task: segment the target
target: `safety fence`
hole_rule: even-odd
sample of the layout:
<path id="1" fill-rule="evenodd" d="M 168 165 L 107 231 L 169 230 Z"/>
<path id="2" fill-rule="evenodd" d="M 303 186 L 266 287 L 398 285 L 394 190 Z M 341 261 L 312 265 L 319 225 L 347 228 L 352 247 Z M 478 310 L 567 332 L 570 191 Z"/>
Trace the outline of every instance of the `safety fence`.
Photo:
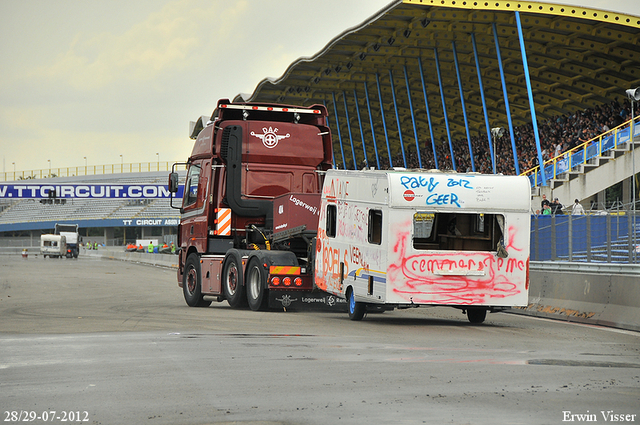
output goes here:
<path id="1" fill-rule="evenodd" d="M 532 215 L 531 226 L 531 261 L 559 261 L 601 263 L 640 264 L 640 219 L 636 211 L 623 211 L 616 213 L 610 213 L 603 211 L 597 215 L 593 214 L 581 215 Z"/>
<path id="2" fill-rule="evenodd" d="M 127 163 L 68 167 L 43 169 L 20 171 L 4 172 L 0 173 L 0 181 L 14 181 L 36 179 L 42 179 L 58 177 L 68 177 L 98 175 L 113 174 L 138 173 L 164 171 L 170 172 L 174 161 L 161 162 L 149 162 Z M 181 171 L 186 169 L 185 165 L 176 166 L 176 171 Z"/>

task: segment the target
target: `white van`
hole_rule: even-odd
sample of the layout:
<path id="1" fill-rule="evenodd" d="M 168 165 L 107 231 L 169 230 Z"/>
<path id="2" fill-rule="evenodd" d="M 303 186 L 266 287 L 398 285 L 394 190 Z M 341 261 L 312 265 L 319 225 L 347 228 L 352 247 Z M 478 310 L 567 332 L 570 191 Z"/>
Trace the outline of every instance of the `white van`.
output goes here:
<path id="1" fill-rule="evenodd" d="M 347 299 L 351 320 L 361 320 L 367 311 L 423 306 L 444 305 L 462 309 L 473 324 L 484 321 L 487 311 L 497 311 L 514 306 L 526 306 L 528 301 L 530 213 L 530 183 L 526 177 L 399 170 L 372 170 L 358 171 L 328 170 L 324 181 L 315 262 L 316 286 L 330 293 Z"/>
<path id="2" fill-rule="evenodd" d="M 63 235 L 45 234 L 41 236 L 41 241 L 40 252 L 44 257 L 48 256 L 51 258 L 60 258 L 67 255 L 66 237 Z"/>

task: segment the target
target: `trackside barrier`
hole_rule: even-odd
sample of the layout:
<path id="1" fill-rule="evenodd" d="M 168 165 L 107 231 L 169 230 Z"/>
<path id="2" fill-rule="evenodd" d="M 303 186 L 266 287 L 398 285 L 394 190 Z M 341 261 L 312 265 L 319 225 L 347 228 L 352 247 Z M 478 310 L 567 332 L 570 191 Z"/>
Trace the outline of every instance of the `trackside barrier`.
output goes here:
<path id="1" fill-rule="evenodd" d="M 564 262 L 530 262 L 530 273 L 529 303 L 527 307 L 513 308 L 508 311 L 518 314 L 556 319 L 571 322 L 594 324 L 635 331 L 640 331 L 640 265 L 574 263 Z M 177 268 L 177 255 L 138 253 L 106 248 L 95 250 L 83 250 L 81 256 L 97 257 L 163 267 Z M 21 256 L 23 248 L 1 249 L 0 254 L 14 255 L 17 259 Z M 39 248 L 35 247 L 30 254 L 39 254 Z"/>
<path id="2" fill-rule="evenodd" d="M 122 248 L 107 248 L 101 247 L 97 250 L 90 250 L 82 249 L 80 253 L 80 257 L 97 257 L 109 259 L 149 265 L 163 267 L 178 268 L 178 256 L 174 254 L 153 254 L 137 252 L 127 252 Z M 39 247 L 19 248 L 0 248 L 0 255 L 11 255 L 17 258 L 22 256 L 24 260 L 23 250 L 27 250 L 28 259 L 40 257 L 40 251 Z M 63 260 L 68 261 L 78 261 L 74 259 Z"/>
<path id="3" fill-rule="evenodd" d="M 592 264 L 561 262 L 530 262 L 530 273 L 529 306 L 514 308 L 510 312 L 582 323 L 595 324 L 636 331 L 640 331 L 640 266 L 615 264 Z"/>
<path id="4" fill-rule="evenodd" d="M 100 248 L 97 250 L 85 250 L 80 254 L 83 255 L 93 257 L 100 257 L 108 259 L 117 260 L 148 265 L 164 267 L 177 268 L 178 266 L 178 256 L 174 254 L 161 254 L 142 252 L 130 252 L 124 251 L 122 247 L 117 249 L 109 248 Z"/>

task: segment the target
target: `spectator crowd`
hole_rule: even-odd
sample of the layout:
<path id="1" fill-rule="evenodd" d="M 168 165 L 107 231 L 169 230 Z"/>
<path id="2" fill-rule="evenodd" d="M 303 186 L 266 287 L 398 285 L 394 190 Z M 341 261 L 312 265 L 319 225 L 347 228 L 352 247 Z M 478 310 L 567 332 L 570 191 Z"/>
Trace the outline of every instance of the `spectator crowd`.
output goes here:
<path id="1" fill-rule="evenodd" d="M 578 112 L 557 116 L 545 121 L 538 122 L 538 128 L 543 160 L 547 161 L 585 142 L 626 122 L 630 117 L 630 104 L 628 100 L 621 104 L 616 100 L 607 104 L 603 104 Z M 532 123 L 514 127 L 514 135 L 520 174 L 539 165 Z M 516 171 L 509 129 L 505 128 L 503 133 L 496 137 L 492 136 L 495 148 L 496 166 L 497 173 L 513 175 Z M 476 173 L 493 173 L 493 169 L 487 135 L 480 131 L 481 135 L 470 137 Z M 460 172 L 468 172 L 472 170 L 468 139 L 464 138 L 452 141 L 454 155 L 456 163 L 456 170 Z M 438 168 L 442 170 L 453 169 L 449 144 L 445 137 L 435 144 L 438 161 Z M 436 169 L 431 141 L 422 142 L 421 153 L 422 169 Z M 405 156 L 408 168 L 419 168 L 419 162 L 414 143 L 405 143 Z M 391 167 L 386 149 L 379 149 L 380 168 L 387 169 Z M 404 167 L 402 152 L 398 151 L 393 157 L 393 167 Z M 368 154 L 369 166 L 376 166 L 375 154 Z M 353 165 L 348 163 L 347 168 L 353 169 Z"/>

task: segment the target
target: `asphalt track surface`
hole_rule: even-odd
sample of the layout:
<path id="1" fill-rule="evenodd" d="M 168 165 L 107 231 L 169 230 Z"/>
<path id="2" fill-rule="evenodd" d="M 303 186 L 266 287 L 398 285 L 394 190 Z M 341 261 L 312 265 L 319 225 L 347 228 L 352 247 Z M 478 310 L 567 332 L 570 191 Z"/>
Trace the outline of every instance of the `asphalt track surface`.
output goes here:
<path id="1" fill-rule="evenodd" d="M 117 424 L 562 424 L 572 422 L 611 422 L 611 413 L 629 423 L 640 423 L 640 333 L 500 313 L 489 315 L 483 325 L 471 325 L 460 311 L 447 308 L 410 309 L 369 315 L 361 322 L 350 322 L 345 313 L 307 312 L 257 312 L 231 309 L 226 303 L 215 303 L 209 308 L 186 307 L 173 270 L 86 257 L 74 261 L 0 255 L 0 422 L 10 423 L 35 417 L 30 423 L 60 423 Z"/>

